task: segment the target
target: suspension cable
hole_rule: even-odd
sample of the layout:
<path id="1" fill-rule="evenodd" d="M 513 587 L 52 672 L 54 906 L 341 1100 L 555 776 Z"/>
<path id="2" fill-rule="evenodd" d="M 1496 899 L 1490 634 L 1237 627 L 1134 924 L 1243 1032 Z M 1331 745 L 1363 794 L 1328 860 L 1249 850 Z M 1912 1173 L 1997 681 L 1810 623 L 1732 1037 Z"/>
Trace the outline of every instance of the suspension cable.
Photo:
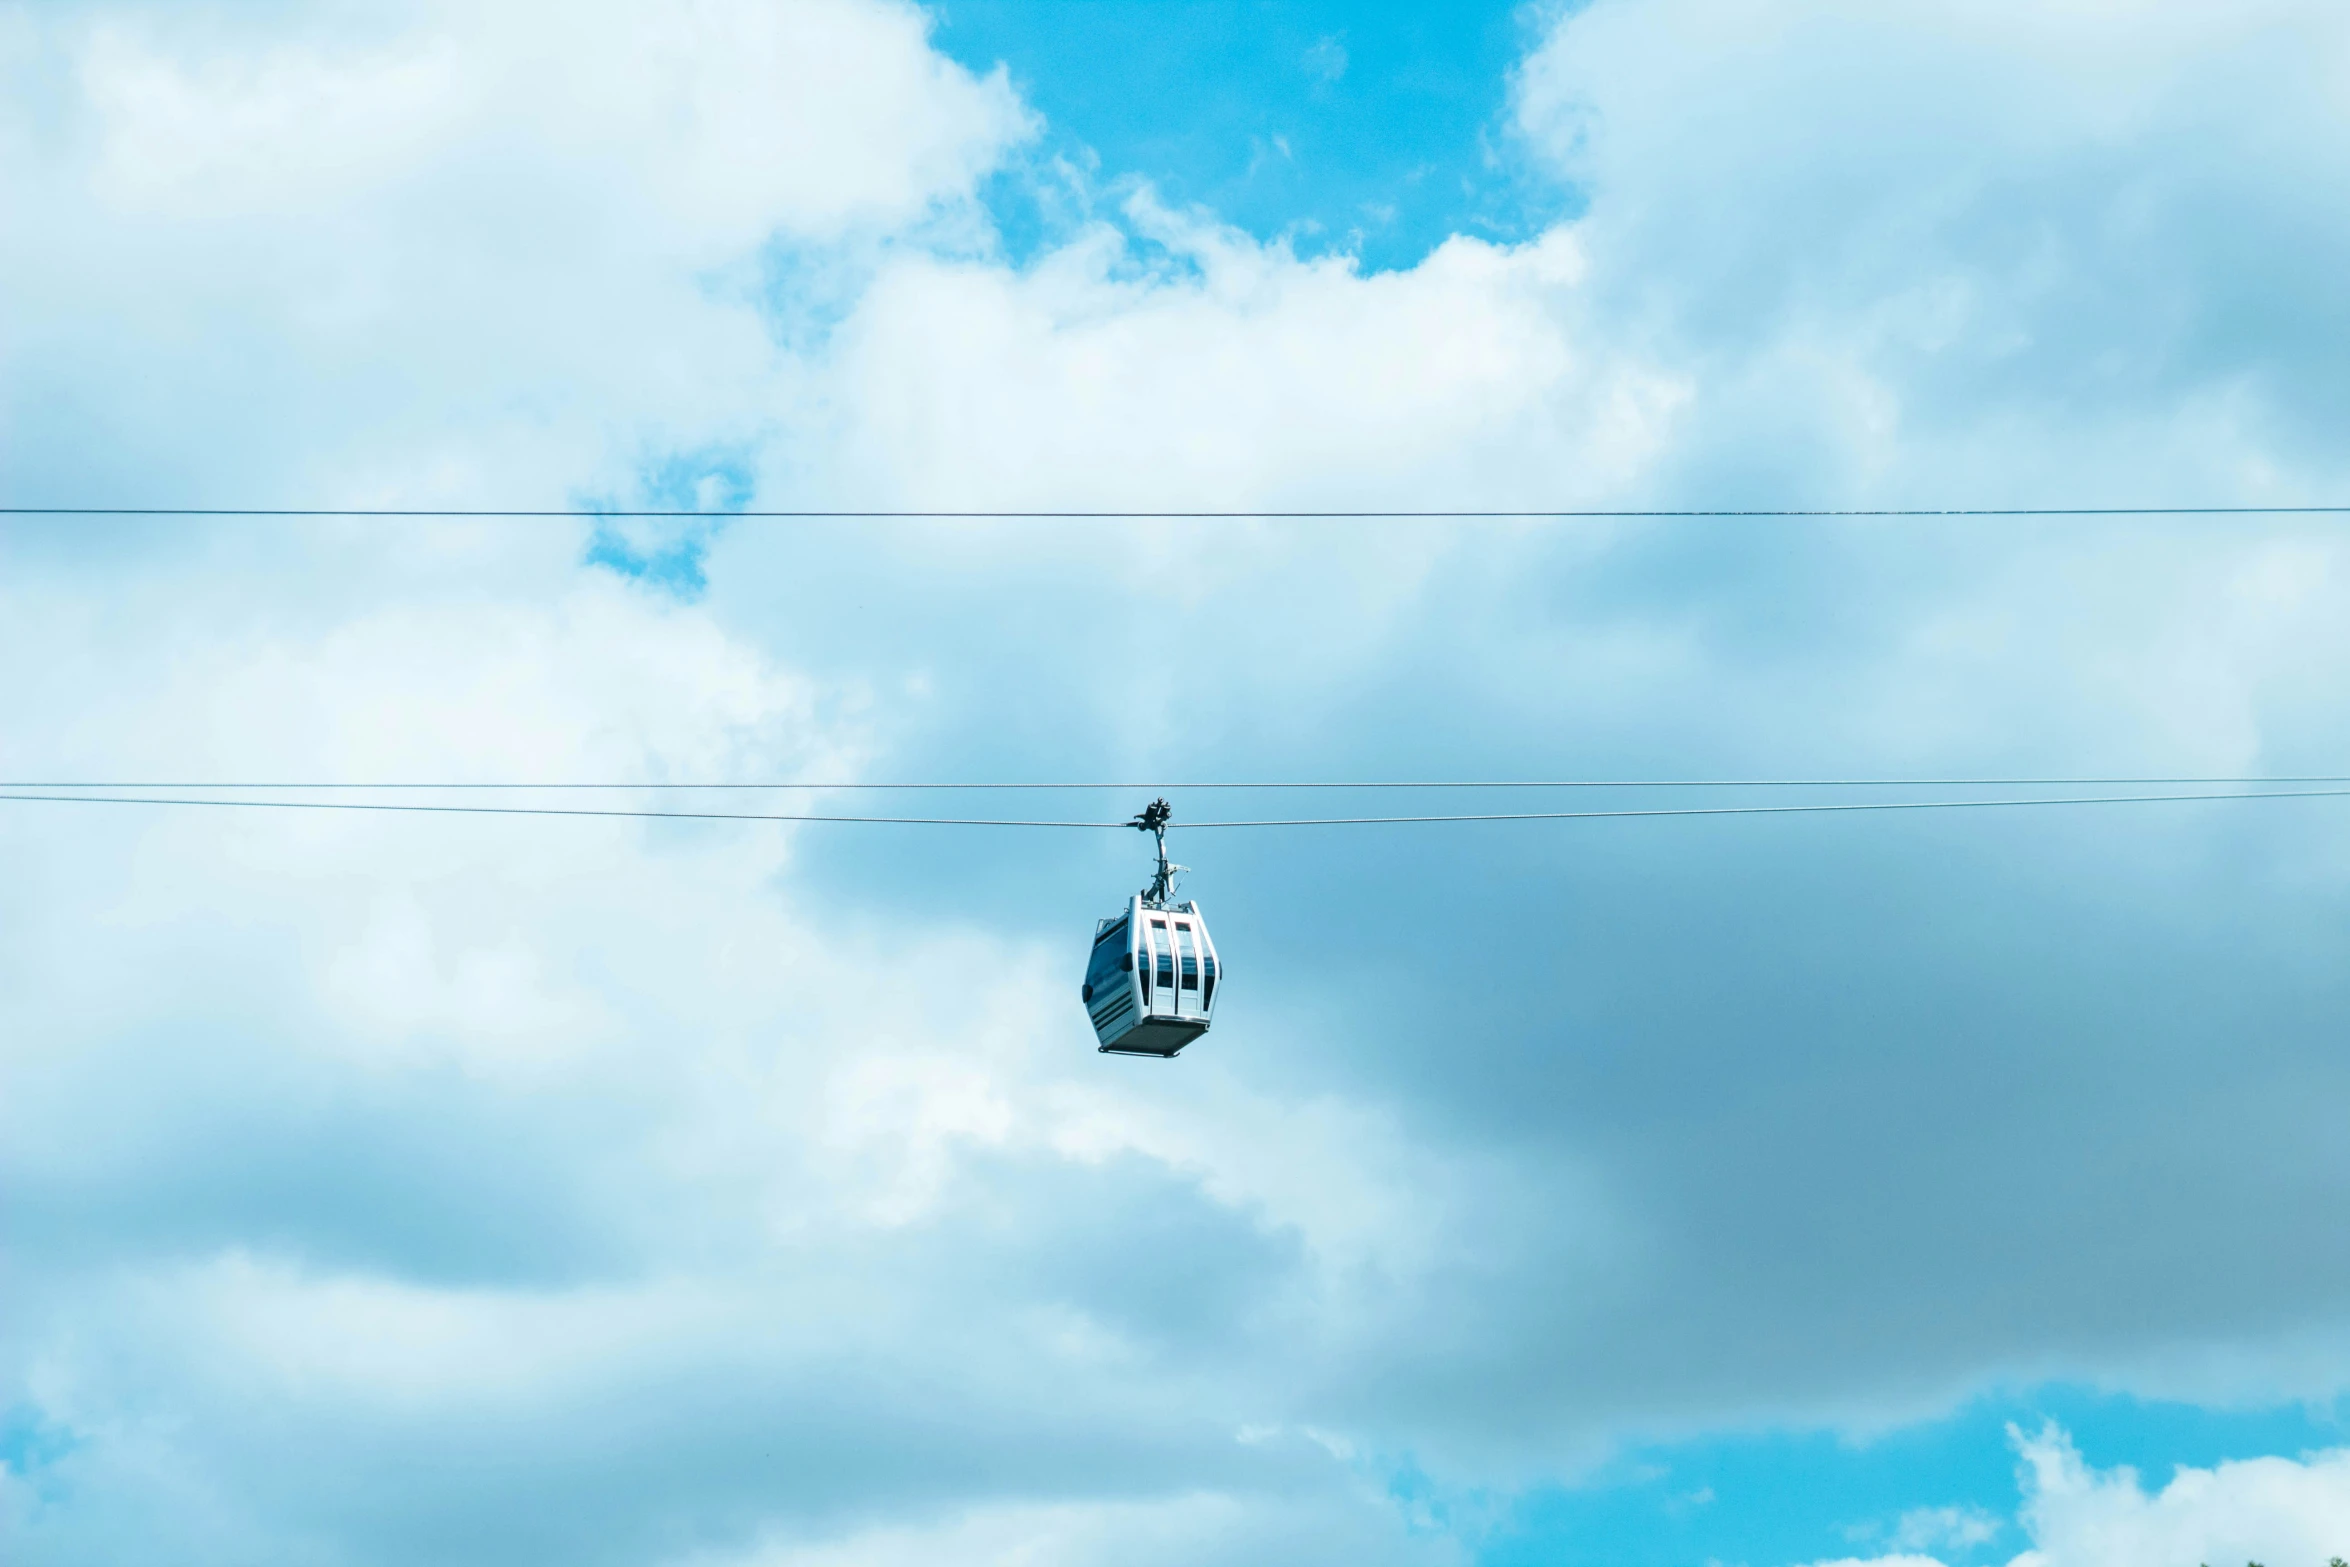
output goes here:
<path id="1" fill-rule="evenodd" d="M 2350 797 L 2350 788 L 2285 791 L 1823 803 L 1565 811 L 1215 820 L 1185 823 L 1185 830 L 1236 829 L 1809 814 L 2331 798 Z M 624 809 L 337 801 L 266 800 L 0 792 L 0 801 L 407 814 L 523 816 L 645 820 L 669 820 L 1129 830 L 1132 821 L 914 817 L 840 814 L 630 810 Z"/>
<path id="2" fill-rule="evenodd" d="M 1046 782 L 991 781 L 968 782 L 755 780 L 751 781 L 236 781 L 214 780 L 0 781 L 0 790 L 152 790 L 546 792 L 705 791 L 896 792 L 1084 792 L 1347 790 L 1402 791 L 1587 789 L 1663 789 L 1908 788 L 2257 787 L 2350 784 L 2350 775 L 2185 776 L 2125 777 L 2019 777 L 1706 779 L 1702 778 L 1609 779 Z"/>
<path id="3" fill-rule="evenodd" d="M 647 508 L 595 508 L 0 506 L 0 516 L 126 518 L 383 519 L 563 519 L 581 521 L 659 519 L 722 522 L 740 520 L 827 521 L 959 520 L 976 521 L 1192 521 L 1499 520 L 1850 519 L 2350 516 L 2350 505 L 2301 505 L 1762 508 L 1558 508 L 1168 509 L 747 509 L 732 511 Z"/>

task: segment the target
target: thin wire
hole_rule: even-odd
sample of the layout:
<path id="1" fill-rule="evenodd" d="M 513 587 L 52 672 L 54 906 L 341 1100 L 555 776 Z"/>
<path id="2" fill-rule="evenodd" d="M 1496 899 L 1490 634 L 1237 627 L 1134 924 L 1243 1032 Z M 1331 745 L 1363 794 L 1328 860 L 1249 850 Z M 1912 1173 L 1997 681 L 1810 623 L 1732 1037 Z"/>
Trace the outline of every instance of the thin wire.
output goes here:
<path id="1" fill-rule="evenodd" d="M 371 802 L 201 799 L 146 796 L 59 795 L 0 792 L 0 801 L 188 806 L 356 812 L 544 816 L 654 820 L 853 823 L 993 827 L 1103 828 L 1127 826 L 1124 822 L 1057 820 L 1017 820 L 817 814 L 645 811 L 616 809 L 414 804 Z"/>
<path id="2" fill-rule="evenodd" d="M 1976 800 L 1843 802 L 1819 804 L 1672 808 L 1625 810 L 1225 820 L 1184 823 L 1184 830 L 1576 820 L 1834 813 L 2350 797 L 2350 789 L 2280 792 L 2181 794 Z M 581 808 L 393 804 L 370 802 L 254 800 L 0 793 L 0 801 L 178 806 L 356 812 L 575 817 L 616 819 L 887 824 L 972 827 L 1130 829 L 1128 821 L 945 818 L 814 814 L 653 811 Z"/>
<path id="3" fill-rule="evenodd" d="M 2350 798 L 2350 789 L 2279 792 L 2187 794 L 1975 800 L 1838 802 L 1820 804 L 1666 808 L 1592 811 L 1216 821 L 1182 824 L 1191 829 L 1563 820 L 1833 813 L 2050 806 L 2273 799 Z"/>
<path id="4" fill-rule="evenodd" d="M 536 782 L 314 781 L 310 782 L 156 781 L 0 781 L 0 789 L 26 790 L 171 789 L 385 791 L 863 791 L 1004 792 L 1088 791 L 1433 790 L 1724 788 L 2123 787 L 2258 786 L 2350 783 L 2350 775 L 2221 777 L 2200 775 L 2163 777 L 2056 777 L 1954 778 L 1434 780 L 1403 781 L 1041 782 Z"/>
<path id="5" fill-rule="evenodd" d="M 753 509 L 719 512 L 676 509 L 356 508 L 0 507 L 0 516 L 101 517 L 421 519 L 521 519 L 884 520 L 1584 520 L 1918 518 L 2016 518 L 2185 516 L 2350 516 L 2350 505 L 2260 506 L 1880 508 L 1692 508 L 1239 510 L 1029 510 Z"/>

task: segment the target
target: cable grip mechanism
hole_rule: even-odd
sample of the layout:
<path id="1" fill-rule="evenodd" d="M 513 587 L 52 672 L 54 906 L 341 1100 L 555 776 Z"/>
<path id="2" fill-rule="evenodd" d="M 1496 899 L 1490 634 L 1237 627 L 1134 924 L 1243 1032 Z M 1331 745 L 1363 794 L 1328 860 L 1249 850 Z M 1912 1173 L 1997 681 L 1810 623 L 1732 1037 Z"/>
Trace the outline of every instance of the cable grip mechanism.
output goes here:
<path id="1" fill-rule="evenodd" d="M 1167 854 L 1166 833 L 1172 818 L 1172 808 L 1164 798 L 1157 798 L 1126 825 L 1138 830 L 1152 833 L 1156 841 L 1156 866 L 1152 882 L 1140 893 L 1144 906 L 1155 909 L 1167 909 L 1175 899 L 1175 874 L 1190 868 L 1171 862 Z"/>

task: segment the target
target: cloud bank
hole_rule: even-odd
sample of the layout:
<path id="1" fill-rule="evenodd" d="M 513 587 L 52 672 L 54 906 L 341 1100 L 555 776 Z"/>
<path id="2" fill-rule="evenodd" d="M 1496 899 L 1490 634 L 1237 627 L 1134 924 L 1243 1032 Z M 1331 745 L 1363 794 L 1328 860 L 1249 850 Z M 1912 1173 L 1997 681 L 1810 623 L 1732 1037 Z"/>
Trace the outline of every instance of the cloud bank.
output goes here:
<path id="1" fill-rule="evenodd" d="M 1785 1422 L 1870 1426 L 1931 1411 L 1992 1379 L 2061 1374 L 2180 1394 L 2326 1396 L 2346 1383 L 2341 928 L 2350 846 L 2334 801 L 2068 815 L 1186 844 L 1235 978 L 1214 1046 L 1162 1073 L 1109 1072 L 1083 1045 L 1074 942 L 1140 873 L 1131 842 L 802 829 L 14 809 L 0 819 L 0 1181 L 9 1196 L 5 1507 L 27 1560 L 511 1561 L 1137 1560 L 1448 1561 L 1475 1551 L 1479 1499 L 1575 1473 L 1618 1441 Z M 1565 17 L 1520 68 L 1520 154 L 1588 187 L 1588 215 L 1517 248 L 1455 238 L 1411 270 L 1367 277 L 1126 189 L 1096 189 L 1032 264 L 1002 257 L 980 187 L 1037 123 L 1010 84 L 944 62 L 909 6 L 9 11 L 1 483 L 18 501 L 553 506 L 638 499 L 975 508 L 2292 502 L 2340 496 L 2339 213 L 2350 28 L 2329 8 L 1731 6 L 1690 0 Z M 581 524 L 8 521 L 0 537 L 5 756 L 15 776 L 715 778 L 2325 771 L 2343 751 L 2350 558 L 2328 524 L 1350 526 L 987 524 L 605 531 Z M 2153 1495 L 2039 1444 L 2030 1526 L 2053 1564 L 2205 1514 L 2315 1530 L 2338 1465 L 2229 1466 Z M 1394 1482 L 1409 1465 L 1449 1500 L 1426 1514 Z"/>
<path id="2" fill-rule="evenodd" d="M 2016 1433 L 2026 1497 L 2019 1521 L 2033 1544 L 2011 1560 L 2010 1567 L 2126 1567 L 2130 1564 L 2245 1560 L 2322 1562 L 2337 1555 L 2350 1531 L 2350 1451 L 2224 1462 L 2208 1469 L 2182 1467 L 2159 1489 L 2149 1492 L 2133 1469 L 2099 1471 L 2088 1466 L 2065 1433 L 2051 1426 L 2028 1438 Z M 1817 1567 L 1942 1567 L 1937 1556 L 1897 1554 Z M 1948 1543 L 1962 1548 L 1982 1543 L 1962 1529 Z"/>

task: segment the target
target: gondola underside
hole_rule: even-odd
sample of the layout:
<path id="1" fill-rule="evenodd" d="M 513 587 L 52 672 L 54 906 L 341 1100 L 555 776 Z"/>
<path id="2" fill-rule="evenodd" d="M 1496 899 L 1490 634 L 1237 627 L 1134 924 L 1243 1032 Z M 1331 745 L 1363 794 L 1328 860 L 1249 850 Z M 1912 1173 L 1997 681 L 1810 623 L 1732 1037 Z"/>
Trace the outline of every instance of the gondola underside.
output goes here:
<path id="1" fill-rule="evenodd" d="M 1207 1031 L 1208 1025 L 1205 1021 L 1154 1018 L 1143 1021 L 1113 1041 L 1098 1046 L 1098 1052 L 1171 1058 L 1185 1046 Z"/>

